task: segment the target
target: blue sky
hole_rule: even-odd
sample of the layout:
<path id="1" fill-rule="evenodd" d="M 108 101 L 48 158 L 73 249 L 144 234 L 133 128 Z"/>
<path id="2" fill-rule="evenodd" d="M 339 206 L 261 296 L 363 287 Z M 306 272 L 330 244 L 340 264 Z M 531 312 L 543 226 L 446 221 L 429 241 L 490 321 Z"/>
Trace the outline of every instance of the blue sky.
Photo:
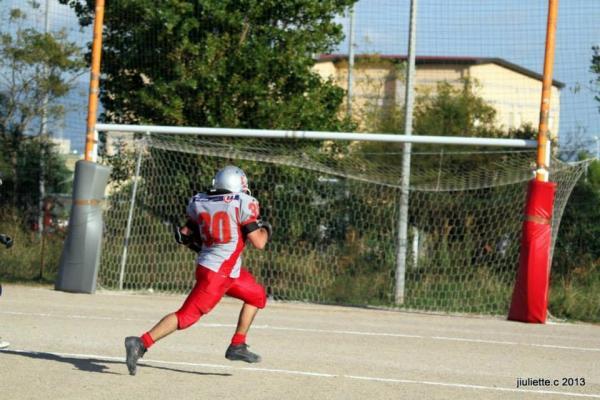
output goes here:
<path id="1" fill-rule="evenodd" d="M 542 73 L 548 0 L 418 0 L 417 39 L 417 55 L 499 57 L 537 72 Z M 575 137 L 595 152 L 594 136 L 600 136 L 600 120 L 599 103 L 593 99 L 589 81 L 594 78 L 589 71 L 592 45 L 600 45 L 600 0 L 561 0 L 558 19 L 556 57 L 554 78 L 566 84 L 561 93 L 561 107 L 560 130 L 561 145 L 568 146 Z M 407 54 L 409 0 L 360 0 L 355 7 L 355 53 Z M 68 111 L 63 126 L 59 130 L 63 136 L 71 139 L 73 148 L 81 150 L 84 142 L 87 99 L 88 72 L 80 78 L 75 92 L 69 100 Z M 91 30 L 81 31 L 72 10 L 54 0 L 49 0 L 50 29 L 67 28 L 72 39 L 83 45 L 91 40 Z M 3 11 L 13 7 L 23 7 L 25 0 L 0 0 L 0 6 Z M 43 28 L 43 11 L 36 16 L 38 26 Z M 347 54 L 348 44 L 346 40 L 339 48 L 339 52 Z M 348 18 L 340 17 L 338 21 L 348 28 Z M 47 1 L 39 0 L 43 9 Z"/>

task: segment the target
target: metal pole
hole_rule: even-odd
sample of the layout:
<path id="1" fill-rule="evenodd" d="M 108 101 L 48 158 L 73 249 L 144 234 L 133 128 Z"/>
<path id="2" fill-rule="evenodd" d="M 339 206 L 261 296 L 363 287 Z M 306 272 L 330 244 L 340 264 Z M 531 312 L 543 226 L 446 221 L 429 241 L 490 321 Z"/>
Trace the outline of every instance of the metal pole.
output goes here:
<path id="1" fill-rule="evenodd" d="M 354 7 L 350 7 L 349 35 L 348 63 L 347 97 L 347 114 L 350 119 L 352 116 L 353 89 L 354 82 L 353 80 L 354 58 L 354 23 L 355 25 Z"/>
<path id="2" fill-rule="evenodd" d="M 45 140 L 48 134 L 48 120 L 47 113 L 49 98 L 47 89 L 43 96 L 41 113 L 40 134 L 39 140 L 40 144 L 40 167 L 39 190 L 39 197 L 38 232 L 39 239 L 43 239 L 44 232 L 43 217 L 44 212 L 43 208 L 45 195 L 45 176 L 44 172 L 45 166 Z M 48 35 L 50 26 L 49 19 L 49 0 L 46 0 L 44 30 L 44 34 Z M 42 271 L 44 264 L 44 247 L 42 242 L 42 251 L 40 264 L 40 268 Z M 46 65 L 43 66 L 43 79 L 48 79 L 48 69 Z"/>
<path id="3" fill-rule="evenodd" d="M 124 245 L 121 263 L 119 278 L 119 290 L 123 290 L 123 283 L 124 279 L 125 267 L 127 261 L 128 249 L 131 233 L 133 217 L 134 210 L 140 172 L 142 154 L 144 149 L 145 139 L 138 149 L 138 154 L 137 159 L 131 199 L 124 241 Z M 150 135 L 149 131 L 146 135 Z"/>
<path id="4" fill-rule="evenodd" d="M 47 135 L 48 131 L 47 124 L 47 112 L 49 97 L 47 89 L 43 97 L 41 121 L 40 132 L 41 135 Z M 49 10 L 49 0 L 46 0 L 45 15 L 44 28 L 44 32 L 46 35 L 49 34 L 50 29 Z M 45 64 L 43 69 L 44 79 L 48 79 L 48 70 Z"/>
<path id="5" fill-rule="evenodd" d="M 418 267 L 419 245 L 419 230 L 415 227 L 413 227 L 413 236 L 412 247 L 413 255 L 412 253 L 413 263 L 413 269 L 417 269 Z"/>
<path id="6" fill-rule="evenodd" d="M 395 279 L 395 303 L 399 305 L 404 304 L 406 266 L 408 242 L 407 232 L 408 224 L 409 193 L 410 179 L 411 155 L 411 143 L 408 142 L 404 144 L 403 152 L 399 216 L 398 229 L 398 244 L 397 261 Z M 416 44 L 416 28 L 417 0 L 411 0 L 409 31 L 408 64 L 406 79 L 405 106 L 405 118 L 404 133 L 407 137 L 412 135 L 412 127 L 414 100 L 415 64 L 416 62 L 415 52 Z"/>
<path id="7" fill-rule="evenodd" d="M 490 146 L 520 148 L 537 148 L 537 140 L 513 139 L 461 137 L 457 136 L 428 136 L 424 135 L 408 136 L 395 134 L 373 133 L 367 134 L 352 132 L 305 131 L 285 130 L 253 129 L 227 128 L 193 127 L 167 126 L 137 125 L 96 123 L 95 127 L 97 131 L 107 132 L 114 131 L 140 133 L 148 133 L 210 136 L 229 137 L 273 138 L 286 139 L 321 140 L 338 140 L 398 143 L 440 144 L 474 146 Z"/>
<path id="8" fill-rule="evenodd" d="M 85 151 L 85 160 L 95 162 L 97 157 L 96 150 L 96 146 L 97 140 L 95 127 L 97 116 L 100 71 L 100 67 L 104 10 L 104 0 L 96 0 L 93 40 L 92 47 L 91 70 L 89 90 L 87 123 Z"/>
<path id="9" fill-rule="evenodd" d="M 550 109 L 550 105 L 555 48 L 555 38 L 558 8 L 558 0 L 549 0 L 547 24 L 546 40 L 544 64 L 542 94 L 540 112 L 540 118 L 538 132 L 538 147 L 537 160 L 536 181 L 548 182 L 548 171 L 551 153 L 549 149 L 550 143 L 548 139 L 548 125 Z"/>

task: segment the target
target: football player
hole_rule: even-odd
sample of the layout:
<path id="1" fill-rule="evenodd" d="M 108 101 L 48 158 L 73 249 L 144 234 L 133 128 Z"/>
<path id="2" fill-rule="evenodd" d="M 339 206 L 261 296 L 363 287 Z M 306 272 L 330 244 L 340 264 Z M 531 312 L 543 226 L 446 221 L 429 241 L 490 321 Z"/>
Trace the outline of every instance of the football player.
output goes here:
<path id="1" fill-rule="evenodd" d="M 187 208 L 187 222 L 184 227 L 174 229 L 177 242 L 198 252 L 196 263 L 196 284 L 178 311 L 166 315 L 150 330 L 139 337 L 133 336 L 125 338 L 126 362 L 130 374 L 135 376 L 138 359 L 157 341 L 177 330 L 185 329 L 197 322 L 201 316 L 209 313 L 225 294 L 244 301 L 240 312 L 235 333 L 225 354 L 226 359 L 255 363 L 260 361 L 260 356 L 248 350 L 246 335 L 259 309 L 265 308 L 266 302 L 266 293 L 264 287 L 257 283 L 251 273 L 242 266 L 242 253 L 247 243 L 258 249 L 263 249 L 270 238 L 272 231 L 271 225 L 259 218 L 259 202 L 250 195 L 247 177 L 241 169 L 234 166 L 227 166 L 217 172 L 213 180 L 213 188 L 206 193 L 199 193 L 193 196 Z"/>

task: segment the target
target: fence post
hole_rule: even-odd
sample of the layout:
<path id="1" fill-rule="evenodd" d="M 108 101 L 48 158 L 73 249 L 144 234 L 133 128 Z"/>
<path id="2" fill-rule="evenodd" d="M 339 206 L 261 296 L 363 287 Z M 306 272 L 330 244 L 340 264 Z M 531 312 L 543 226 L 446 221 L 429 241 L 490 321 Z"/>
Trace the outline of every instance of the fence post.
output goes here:
<path id="1" fill-rule="evenodd" d="M 401 184 L 400 204 L 398 230 L 398 246 L 397 261 L 395 279 L 395 302 L 398 306 L 404 303 L 406 265 L 408 242 L 407 232 L 408 224 L 409 191 L 410 181 L 411 151 L 411 142 L 404 143 L 403 154 Z M 405 125 L 404 133 L 407 137 L 412 135 L 412 120 L 414 96 L 415 62 L 416 28 L 417 0 L 411 0 L 409 34 L 408 59 L 405 99 Z"/>
<path id="2" fill-rule="evenodd" d="M 131 234 L 133 215 L 135 207 L 135 203 L 139 179 L 141 164 L 141 160 L 146 141 L 145 137 L 138 149 L 138 153 L 136 163 L 135 175 L 134 177 L 132 193 L 129 210 L 125 236 L 124 241 L 124 246 L 121 261 L 119 280 L 119 290 L 123 290 L 123 285 L 125 269 L 128 253 L 128 248 Z M 146 136 L 150 136 L 150 132 L 146 132 Z"/>

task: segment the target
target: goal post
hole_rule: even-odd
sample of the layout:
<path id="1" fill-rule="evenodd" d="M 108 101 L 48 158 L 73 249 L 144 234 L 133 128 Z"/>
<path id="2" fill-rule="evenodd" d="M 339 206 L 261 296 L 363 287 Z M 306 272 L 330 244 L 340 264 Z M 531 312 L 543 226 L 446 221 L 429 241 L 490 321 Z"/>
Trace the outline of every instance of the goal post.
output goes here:
<path id="1" fill-rule="evenodd" d="M 266 288 L 272 298 L 326 303 L 402 307 L 406 309 L 506 314 L 518 261 L 518 244 L 527 184 L 536 166 L 531 163 L 537 142 L 517 139 L 470 138 L 273 130 L 260 130 L 97 124 L 96 128 L 105 138 L 105 156 L 100 159 L 114 168 L 106 208 L 106 228 L 99 280 L 101 287 L 135 290 L 187 291 L 193 285 L 193 254 L 175 244 L 168 225 L 183 218 L 186 203 L 194 192 L 208 189 L 216 169 L 232 163 L 246 170 L 253 193 L 261 203 L 261 215 L 273 224 L 275 233 L 267 251 L 246 251 L 244 261 Z M 401 189 L 402 143 L 414 143 L 409 192 L 408 241 L 405 271 L 398 271 L 398 224 Z M 558 186 L 553 228 L 557 228 L 562 209 L 581 169 L 555 161 L 551 172 Z M 398 305 L 396 300 L 398 272 L 404 274 L 404 301 Z"/>
<path id="2" fill-rule="evenodd" d="M 536 177 L 530 183 L 526 202 L 521 251 L 517 279 L 508 316 L 508 320 L 536 323 L 545 323 L 547 315 L 549 283 L 551 260 L 550 252 L 551 246 L 551 224 L 554 196 L 556 186 L 554 182 L 549 181 L 550 143 L 548 130 L 554 61 L 556 24 L 558 11 L 558 0 L 549 0 L 546 34 L 543 78 L 541 96 L 540 115 L 538 127 L 538 144 Z"/>
<path id="3" fill-rule="evenodd" d="M 320 131 L 277 130 L 194 127 L 158 126 L 150 125 L 131 125 L 100 123 L 96 125 L 96 132 L 129 132 L 134 133 L 188 135 L 272 139 L 296 139 L 319 140 L 333 140 L 357 142 L 413 143 L 420 144 L 479 146 L 488 146 L 518 148 L 536 148 L 537 144 L 536 140 L 516 139 L 488 138 L 445 136 L 410 136 L 380 133 L 332 132 Z"/>

